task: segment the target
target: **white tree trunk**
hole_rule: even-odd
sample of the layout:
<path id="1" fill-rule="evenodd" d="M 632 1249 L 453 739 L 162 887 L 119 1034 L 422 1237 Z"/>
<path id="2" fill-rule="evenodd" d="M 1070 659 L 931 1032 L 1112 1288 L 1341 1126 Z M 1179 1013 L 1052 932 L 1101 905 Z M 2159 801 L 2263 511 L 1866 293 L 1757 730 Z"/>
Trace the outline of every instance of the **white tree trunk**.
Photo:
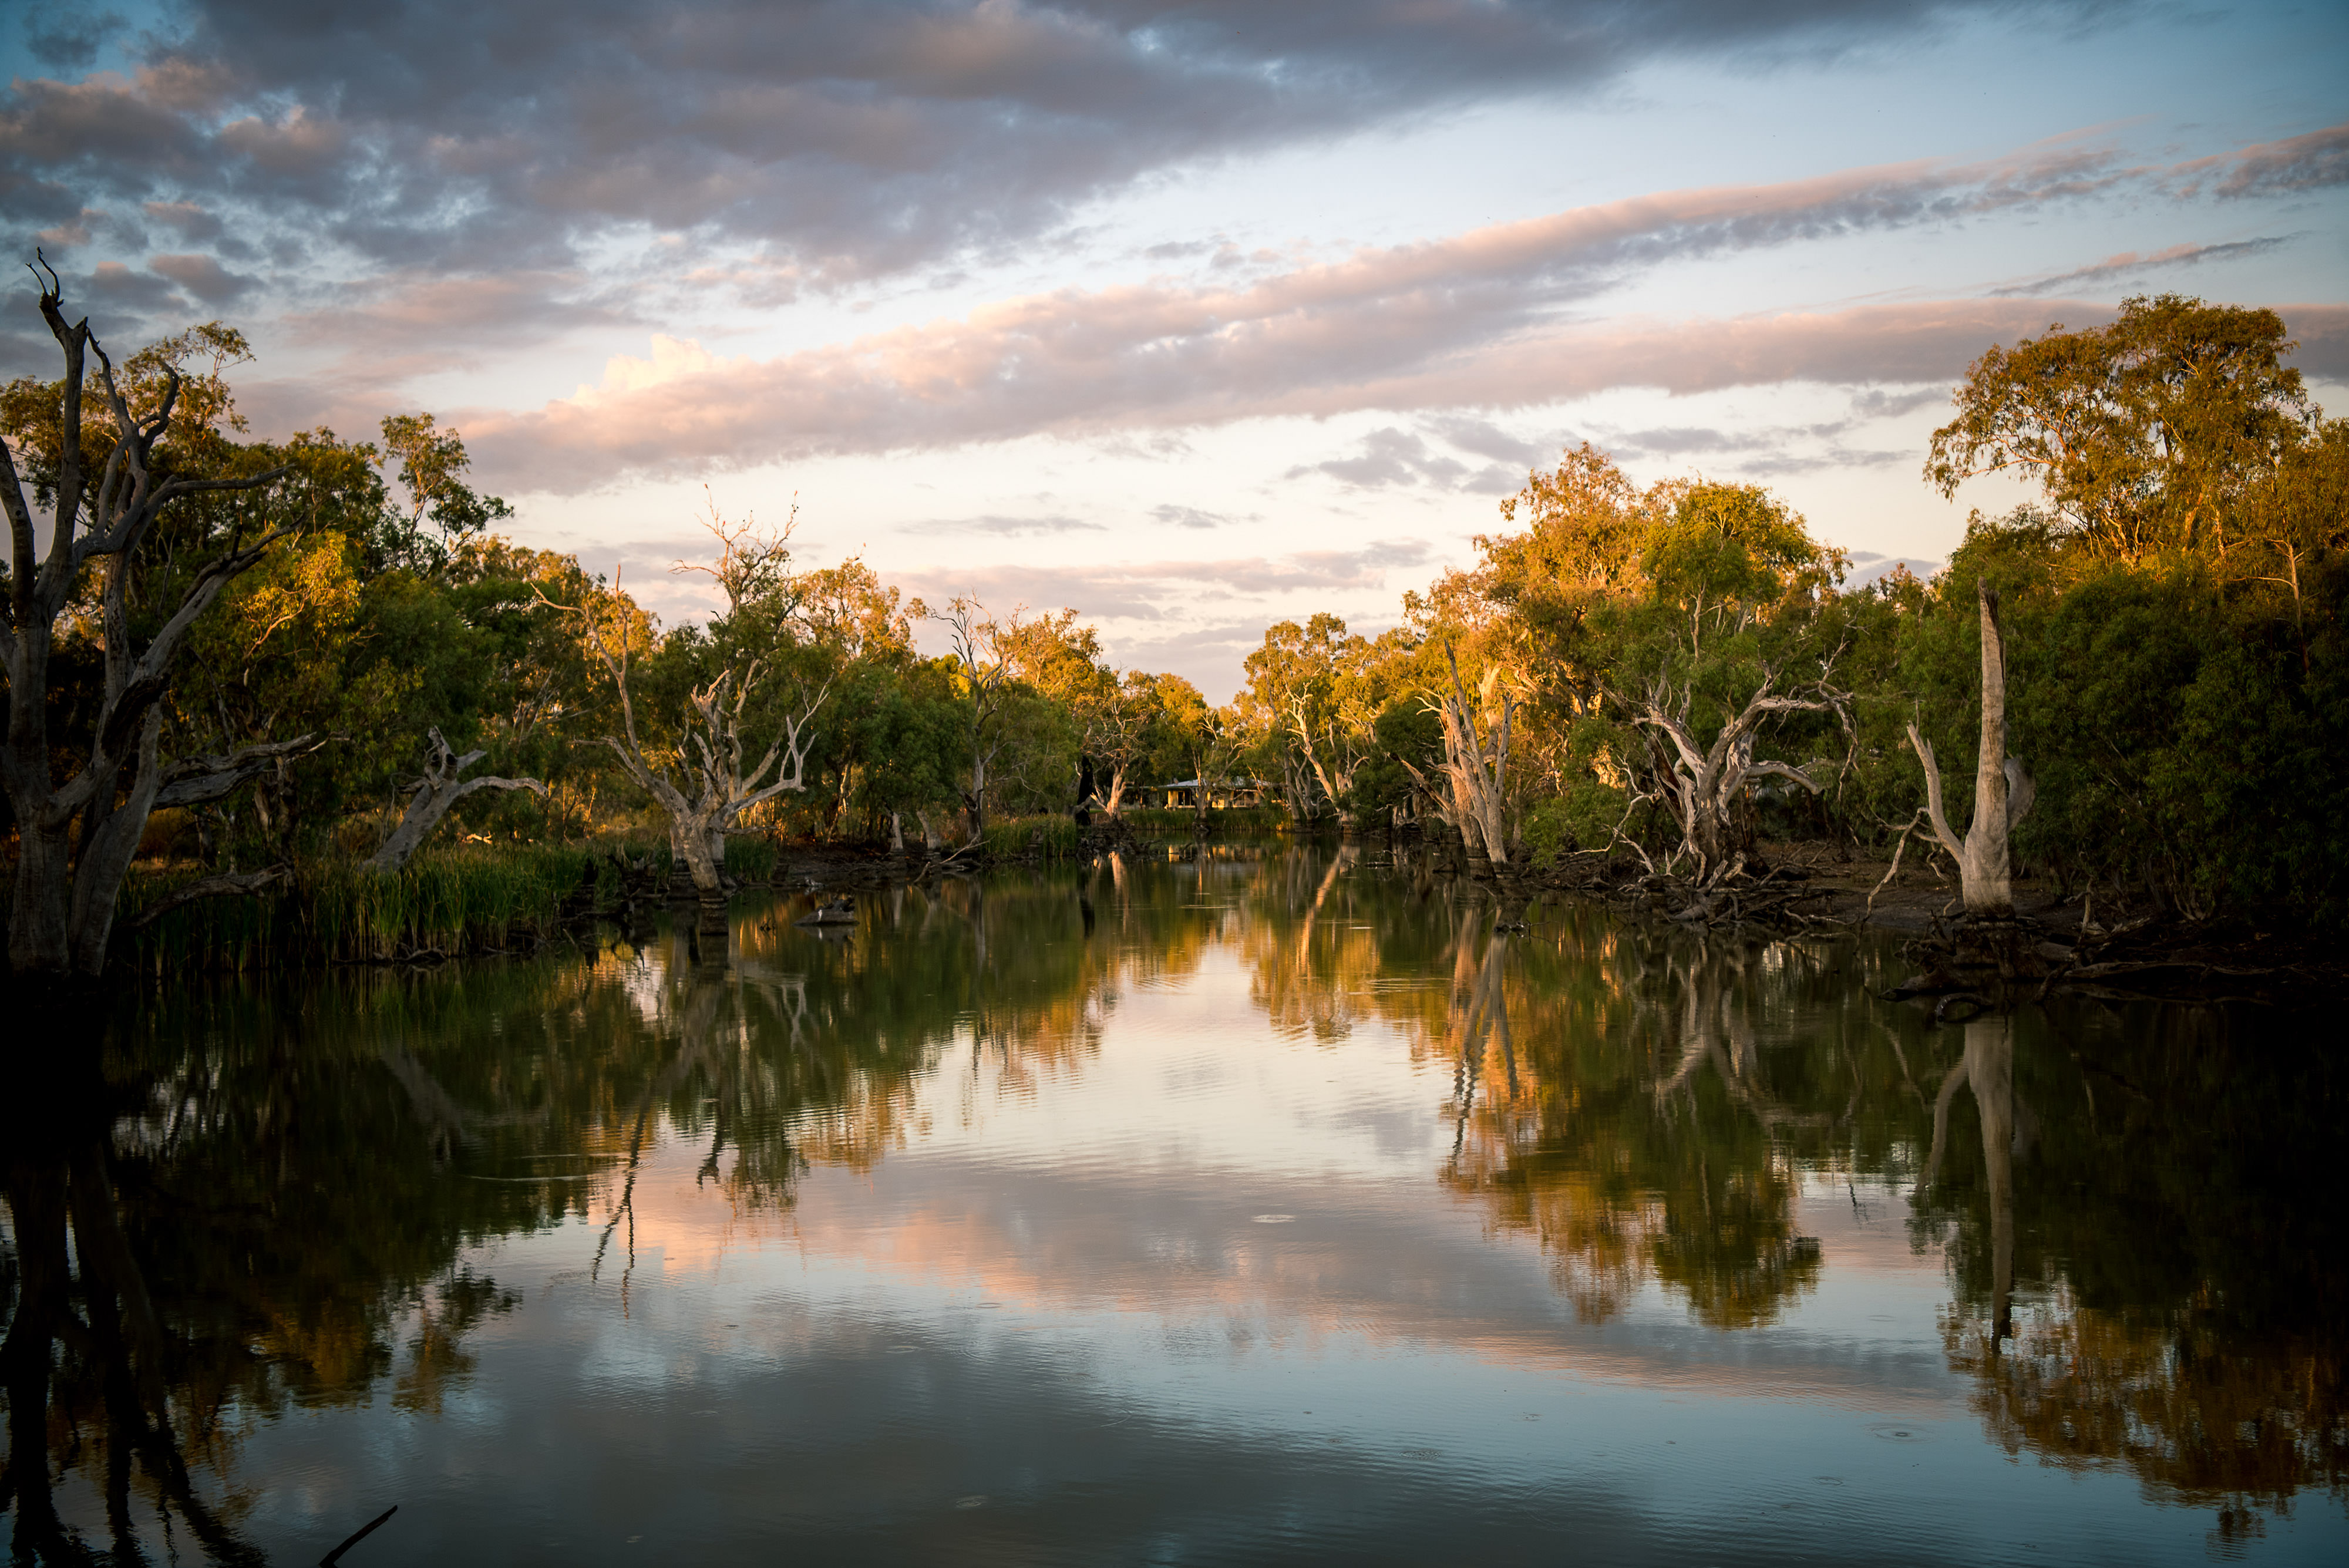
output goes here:
<path id="1" fill-rule="evenodd" d="M 1981 623 L 1982 701 L 1975 802 L 1971 822 L 1962 841 L 1955 834 L 1945 814 L 1940 773 L 1931 746 L 1912 722 L 1907 733 L 1924 770 L 1929 820 L 1936 839 L 1960 867 L 1961 899 L 1969 915 L 1997 917 L 2012 915 L 2011 830 L 2029 812 L 2036 790 L 2019 760 L 2008 758 L 2005 661 L 1997 597 L 1985 581 L 1978 584 Z"/>
<path id="2" fill-rule="evenodd" d="M 436 726 L 430 730 L 425 773 L 402 819 L 364 868 L 385 874 L 399 870 L 459 800 L 480 789 L 528 789 L 543 797 L 547 788 L 536 778 L 510 779 L 489 774 L 460 783 L 461 772 L 488 754 L 480 749 L 457 757 Z"/>

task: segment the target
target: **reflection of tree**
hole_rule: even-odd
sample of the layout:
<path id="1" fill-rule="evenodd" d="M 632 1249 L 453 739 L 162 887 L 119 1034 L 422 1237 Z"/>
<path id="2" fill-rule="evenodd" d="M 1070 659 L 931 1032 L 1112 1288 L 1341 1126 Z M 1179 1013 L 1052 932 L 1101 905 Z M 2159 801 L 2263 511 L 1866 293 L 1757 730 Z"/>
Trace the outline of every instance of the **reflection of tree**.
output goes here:
<path id="1" fill-rule="evenodd" d="M 1251 970 L 1251 997 L 1279 1033 L 1328 1042 L 1346 1037 L 1363 1011 L 1361 1001 L 1387 958 L 1375 932 L 1362 929 L 1352 869 L 1359 851 L 1349 844 L 1324 863 L 1309 855 L 1290 855 L 1257 863 L 1240 900 L 1247 913 L 1239 937 L 1244 961 Z"/>
<path id="2" fill-rule="evenodd" d="M 1216 932 L 1216 917 L 1173 899 L 1061 877 L 900 892 L 874 909 L 874 928 L 843 944 L 794 929 L 786 909 L 750 914 L 731 930 L 646 930 L 591 961 L 328 977 L 301 992 L 191 988 L 124 1007 L 105 1079 L 62 1085 L 14 1070 L 0 1085 L 0 1142 L 14 1249 L 1 1272 L 14 1289 L 4 1361 L 10 1461 L 0 1494 L 24 1555 L 88 1560 L 60 1519 L 105 1514 L 121 1562 L 169 1516 L 221 1561 L 254 1560 L 219 1505 L 240 1432 L 289 1406 L 356 1403 L 386 1387 L 394 1408 L 429 1413 L 471 1372 L 471 1334 L 512 1298 L 460 1262 L 473 1240 L 585 1220 L 593 1274 L 626 1295 L 634 1257 L 636 1176 L 660 1144 L 681 1139 L 698 1151 L 700 1176 L 740 1211 L 785 1206 L 811 1166 L 867 1167 L 921 1130 L 919 1085 L 962 1038 L 991 1056 L 1005 1091 L 1082 1067 L 1121 988 L 1195 966 Z"/>
<path id="3" fill-rule="evenodd" d="M 1934 1109 L 1933 1148 L 1918 1201 L 1922 1227 L 1950 1234 L 1959 1290 L 1943 1326 L 1951 1365 L 1979 1380 L 1974 1403 L 1994 1441 L 2065 1469 L 2127 1467 L 2158 1498 L 2220 1510 L 2215 1545 L 2222 1550 L 2261 1530 L 2259 1510 L 2288 1510 L 2294 1492 L 2319 1486 L 2349 1501 L 2349 1397 L 2344 1397 L 2343 1328 L 2349 1315 L 2339 1210 L 2309 1197 L 2309 1177 L 2337 1165 L 2339 1096 L 2333 1068 L 2264 1030 L 2256 1053 L 2212 1021 L 2149 1009 L 2135 1018 L 2095 1020 L 2066 1052 L 2018 1050 L 2015 1022 L 1985 1019 L 1967 1025 L 1964 1055 L 1944 1081 Z M 1980 1123 L 1980 1163 L 1955 1127 L 1961 1085 Z"/>
<path id="4" fill-rule="evenodd" d="M 577 961 L 409 974 L 337 974 L 300 992 L 194 988 L 126 1008 L 102 1082 L 0 1081 L 0 1139 L 15 1251 L 5 1366 L 16 1536 L 74 1559 L 57 1517 L 106 1519 L 119 1543 L 165 1508 L 218 1557 L 235 1560 L 237 1519 L 220 1503 L 237 1431 L 289 1406 L 356 1402 L 383 1389 L 398 1407 L 431 1411 L 469 1373 L 468 1339 L 509 1298 L 460 1263 L 474 1240 L 580 1222 L 604 1285 L 628 1279 L 636 1172 L 670 1144 L 740 1212 L 787 1207 L 811 1168 L 868 1168 L 923 1132 L 936 1077 L 1009 1096 L 1086 1068 L 1123 995 L 1195 972 L 1218 946 L 1246 962 L 1257 1005 L 1299 1041 L 1384 1023 L 1452 1079 L 1443 1181 L 1489 1225 L 1537 1240 L 1578 1314 L 1602 1321 L 1655 1286 L 1724 1329 L 1771 1323 L 1820 1277 L 1818 1250 L 1796 1231 L 1799 1180 L 1860 1173 L 1907 1187 L 1920 1243 L 1948 1246 L 1955 1289 L 1946 1341 L 1997 1441 L 2065 1466 L 2126 1466 L 2163 1496 L 2224 1506 L 2235 1530 L 2310 1486 L 2344 1490 L 2343 1325 L 2349 1318 L 2349 1235 L 2307 1183 L 2339 1165 L 2339 1070 L 2180 1012 L 1990 1019 L 1949 1031 L 1872 998 L 1867 949 L 1643 930 L 1574 911 L 1504 936 L 1479 895 L 1309 855 L 1216 854 L 1149 871 L 1114 857 L 1095 870 L 900 890 L 874 899 L 853 940 L 818 940 L 780 907 L 740 919 L 727 942 L 675 931 Z"/>
<path id="5" fill-rule="evenodd" d="M 14 1239 L 12 1313 L 0 1350 L 0 1381 L 7 1399 L 8 1459 L 0 1475 L 0 1506 L 14 1506 L 17 1561 L 86 1562 L 91 1553 L 60 1516 L 52 1479 L 52 1450 L 66 1469 L 88 1432 L 102 1451 L 98 1485 L 116 1562 L 143 1563 L 133 1488 L 176 1513 L 218 1562 L 259 1563 L 263 1559 L 198 1492 L 191 1477 L 187 1449 L 225 1402 L 176 1400 L 166 1384 L 167 1368 L 184 1356 L 169 1302 L 160 1310 L 150 1288 L 150 1262 L 118 1213 L 109 1123 L 124 1098 L 93 1072 L 68 1068 L 43 1081 L 17 1073 L 0 1132 L 9 1147 L 5 1185 Z"/>
<path id="6" fill-rule="evenodd" d="M 1773 1134 L 1825 1119 L 1785 1106 L 1765 1079 L 1754 1022 L 1753 978 L 1743 951 L 1694 940 L 1651 954 L 1609 942 L 1602 961 L 1566 966 L 1521 940 L 1464 928 L 1456 940 L 1445 1049 L 1459 1062 L 1458 1134 L 1445 1181 L 1483 1199 L 1495 1224 L 1532 1232 L 1554 1259 L 1559 1287 L 1588 1322 L 1609 1319 L 1651 1278 L 1683 1297 L 1702 1322 L 1730 1328 L 1767 1322 L 1816 1281 L 1817 1244 L 1794 1233 L 1795 1168 Z"/>

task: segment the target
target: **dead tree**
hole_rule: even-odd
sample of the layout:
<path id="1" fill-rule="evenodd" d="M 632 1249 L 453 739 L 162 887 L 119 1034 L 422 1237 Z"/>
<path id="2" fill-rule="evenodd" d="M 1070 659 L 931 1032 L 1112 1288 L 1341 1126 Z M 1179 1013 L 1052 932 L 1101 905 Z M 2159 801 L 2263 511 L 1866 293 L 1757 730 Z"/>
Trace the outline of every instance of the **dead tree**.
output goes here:
<path id="1" fill-rule="evenodd" d="M 1005 632 L 992 621 L 979 618 L 987 613 L 976 598 L 957 595 L 945 611 L 928 617 L 947 626 L 954 658 L 970 694 L 968 783 L 962 792 L 968 820 L 969 843 L 978 844 L 983 836 L 986 819 L 986 796 L 992 764 L 1007 741 L 1001 718 L 1012 669 L 1004 650 Z M 1022 611 L 1015 609 L 1009 630 L 1017 631 Z"/>
<path id="2" fill-rule="evenodd" d="M 158 407 L 143 419 L 134 415 L 87 319 L 67 322 L 57 275 L 47 269 L 38 306 L 64 357 L 53 529 L 45 559 L 36 549 L 35 523 L 14 453 L 0 441 L 0 502 L 7 512 L 13 552 L 0 658 L 6 669 L 8 713 L 0 774 L 15 813 L 20 840 L 9 928 L 9 967 L 17 976 L 96 976 L 103 971 L 119 893 L 151 811 L 161 805 L 215 798 L 313 737 L 173 763 L 160 755 L 162 705 L 172 665 L 192 627 L 232 579 L 254 564 L 290 527 L 269 531 L 249 543 L 237 538 L 199 570 L 180 602 L 141 649 L 130 633 L 130 564 L 168 505 L 191 494 L 264 487 L 287 472 L 283 467 L 243 479 L 199 479 L 159 472 L 155 448 L 169 428 L 182 382 L 170 367 Z M 103 652 L 102 691 L 80 767 L 60 782 L 56 774 L 61 742 L 50 731 L 49 666 L 63 619 L 84 594 L 89 572 L 105 564 L 97 619 Z M 94 483 L 83 462 L 86 376 L 91 358 L 114 429 L 113 447 Z"/>
<path id="3" fill-rule="evenodd" d="M 1961 899 L 1968 915 L 1996 918 L 2012 915 L 2011 832 L 2028 815 L 2036 788 L 2020 761 L 2008 755 L 2004 651 L 1995 592 L 1983 581 L 1978 583 L 1981 625 L 1982 700 L 1974 807 L 1971 826 L 1961 841 L 1952 830 L 1945 815 L 1941 776 L 1931 744 L 1912 722 L 1907 734 L 1922 764 L 1927 794 L 1927 813 L 1934 837 L 1960 866 Z"/>
<path id="4" fill-rule="evenodd" d="M 512 779 L 489 774 L 460 782 L 460 774 L 488 754 L 480 749 L 459 757 L 436 727 L 430 729 L 425 772 L 402 818 L 375 855 L 364 864 L 368 870 L 388 874 L 399 869 L 460 798 L 482 789 L 527 789 L 543 797 L 547 791 L 542 781 L 529 777 Z"/>
<path id="5" fill-rule="evenodd" d="M 1452 691 L 1439 693 L 1434 705 L 1444 727 L 1445 759 L 1438 767 L 1440 785 L 1406 759 L 1403 763 L 1422 790 L 1436 800 L 1439 817 L 1462 832 L 1464 846 L 1474 859 L 1481 843 L 1483 855 L 1496 869 L 1506 872 L 1509 865 L 1506 774 L 1514 717 L 1514 694 L 1501 690 L 1499 720 L 1487 733 L 1478 726 L 1475 707 L 1466 700 L 1454 649 L 1446 643 Z M 1501 674 L 1497 669 L 1488 672 L 1479 696 L 1489 710 Z"/>
<path id="6" fill-rule="evenodd" d="M 1733 814 L 1747 785 L 1756 778 L 1776 776 L 1817 794 L 1820 786 L 1795 766 L 1775 761 L 1755 761 L 1754 754 L 1763 724 L 1781 712 L 1836 711 L 1847 698 L 1822 684 L 1812 698 L 1775 692 L 1777 671 L 1766 669 L 1762 684 L 1707 746 L 1699 746 L 1691 723 L 1692 688 L 1684 684 L 1676 695 L 1660 680 L 1637 704 L 1634 721 L 1661 733 L 1672 748 L 1671 769 L 1661 776 L 1659 788 L 1680 825 L 1683 840 L 1679 853 L 1691 857 L 1695 884 L 1709 888 L 1739 869 L 1742 863 Z"/>
<path id="7" fill-rule="evenodd" d="M 591 599 L 574 611 L 582 615 L 590 648 L 615 681 L 621 711 L 622 733 L 601 737 L 633 782 L 653 797 L 669 817 L 673 857 L 686 864 L 698 893 L 706 900 L 721 898 L 724 836 L 744 811 L 785 793 L 803 792 L 805 758 L 815 742 L 811 722 L 829 694 L 828 680 L 796 713 L 784 710 L 781 732 L 755 764 L 746 768 L 745 723 L 763 664 L 755 659 L 740 670 L 728 670 L 689 695 L 673 764 L 676 776 L 647 749 L 638 730 L 630 685 L 634 656 L 625 627 L 608 628 Z M 773 782 L 761 784 L 773 769 Z"/>

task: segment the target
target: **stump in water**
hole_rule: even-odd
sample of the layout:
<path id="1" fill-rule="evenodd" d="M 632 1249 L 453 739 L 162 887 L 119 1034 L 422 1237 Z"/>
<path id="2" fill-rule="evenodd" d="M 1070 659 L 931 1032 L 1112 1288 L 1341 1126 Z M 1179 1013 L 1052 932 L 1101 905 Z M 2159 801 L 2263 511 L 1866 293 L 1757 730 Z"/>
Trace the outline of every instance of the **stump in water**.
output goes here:
<path id="1" fill-rule="evenodd" d="M 692 942 L 692 953 L 696 964 L 705 969 L 723 969 L 730 956 L 730 929 L 725 898 L 721 895 L 704 895 L 698 899 Z"/>
<path id="2" fill-rule="evenodd" d="M 2022 987 L 2035 993 L 2056 976 L 2062 965 L 2052 961 L 2038 927 L 2010 913 L 1977 915 L 1966 913 L 1949 922 L 1936 921 L 1932 931 L 1904 945 L 1904 956 L 1919 966 L 1919 972 L 1895 989 L 1892 996 L 1971 996 L 2002 1008 L 2021 1000 Z"/>

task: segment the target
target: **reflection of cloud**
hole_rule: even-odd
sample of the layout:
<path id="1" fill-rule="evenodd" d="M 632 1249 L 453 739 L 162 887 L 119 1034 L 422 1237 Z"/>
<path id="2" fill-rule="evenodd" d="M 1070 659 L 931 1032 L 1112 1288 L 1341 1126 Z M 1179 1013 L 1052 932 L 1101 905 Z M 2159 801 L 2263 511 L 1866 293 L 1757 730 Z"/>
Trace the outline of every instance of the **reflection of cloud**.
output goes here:
<path id="1" fill-rule="evenodd" d="M 1742 1338 L 1734 1357 L 1703 1354 L 1711 1332 L 1687 1326 L 1677 1313 L 1642 1314 L 1605 1326 L 1578 1324 L 1558 1307 L 1548 1266 L 1533 1242 L 1496 1246 L 1470 1203 L 1427 1204 L 1366 1188 L 1250 1170 L 1165 1168 L 1130 1176 L 1091 1165 L 1040 1173 L 1029 1166 L 910 1149 L 883 1160 L 855 1189 L 812 1179 L 802 1188 L 792 1217 L 793 1238 L 808 1253 L 909 1286 L 968 1290 L 1034 1312 L 1106 1309 L 1181 1321 L 1243 1316 L 1278 1338 L 1351 1331 L 1384 1344 L 1442 1344 L 1485 1361 L 1566 1368 L 1588 1376 L 1738 1396 L 1899 1400 L 1930 1396 L 1940 1369 L 1938 1345 L 1900 1349 L 1813 1335 Z M 1256 1225 L 1257 1213 L 1295 1214 L 1288 1225 Z"/>

